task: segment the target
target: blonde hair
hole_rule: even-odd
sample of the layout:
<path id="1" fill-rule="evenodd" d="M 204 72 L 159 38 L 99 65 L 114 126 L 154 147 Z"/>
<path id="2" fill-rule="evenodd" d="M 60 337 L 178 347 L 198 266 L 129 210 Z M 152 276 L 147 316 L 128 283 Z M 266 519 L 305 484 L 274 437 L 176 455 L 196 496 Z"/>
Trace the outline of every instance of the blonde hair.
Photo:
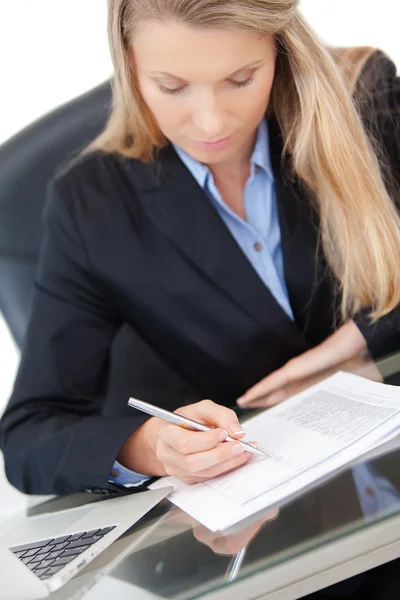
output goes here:
<path id="1" fill-rule="evenodd" d="M 393 310 L 400 302 L 400 220 L 383 180 L 377 152 L 365 130 L 352 95 L 361 71 L 374 49 L 333 50 L 323 46 L 298 10 L 298 0 L 108 0 L 109 41 L 115 73 L 113 81 L 113 106 L 106 128 L 85 151 L 99 149 L 105 152 L 115 152 L 147 163 L 155 158 L 155 151 L 170 143 L 160 130 L 155 118 L 142 97 L 130 61 L 132 45 L 138 27 L 145 21 L 178 21 L 192 27 L 213 28 L 239 27 L 261 36 L 275 35 L 278 51 L 277 66 L 269 108 L 277 119 L 283 134 L 285 156 L 294 175 L 308 187 L 320 219 L 320 238 L 327 263 L 338 282 L 341 299 L 341 316 L 344 321 L 361 309 L 368 308 L 373 321 Z"/>

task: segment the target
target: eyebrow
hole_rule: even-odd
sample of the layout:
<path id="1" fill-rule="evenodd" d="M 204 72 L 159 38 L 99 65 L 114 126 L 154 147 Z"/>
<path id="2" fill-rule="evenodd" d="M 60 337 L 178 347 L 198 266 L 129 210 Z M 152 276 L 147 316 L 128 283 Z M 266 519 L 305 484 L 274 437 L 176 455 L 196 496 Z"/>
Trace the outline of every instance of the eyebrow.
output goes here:
<path id="1" fill-rule="evenodd" d="M 260 60 L 254 61 L 242 67 L 229 75 L 228 74 L 228 78 L 240 72 L 249 68 L 258 66 L 265 62 L 265 61 L 266 60 L 262 59 Z M 148 74 L 165 76 L 168 77 L 179 80 L 180 81 L 184 81 L 183 79 L 175 75 L 162 71 L 148 71 Z"/>

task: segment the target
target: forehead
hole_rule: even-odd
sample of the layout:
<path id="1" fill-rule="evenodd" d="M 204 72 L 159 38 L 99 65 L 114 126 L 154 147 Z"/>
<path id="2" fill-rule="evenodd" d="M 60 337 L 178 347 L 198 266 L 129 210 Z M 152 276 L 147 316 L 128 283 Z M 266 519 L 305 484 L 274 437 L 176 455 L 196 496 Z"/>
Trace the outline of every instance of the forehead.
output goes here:
<path id="1" fill-rule="evenodd" d="M 273 36 L 266 36 L 262 38 L 251 32 L 236 28 L 229 28 L 216 30 L 195 28 L 176 23 L 150 23 L 143 23 L 135 37 L 132 47 L 132 53 L 137 69 L 141 71 L 151 71 L 166 72 L 185 79 L 194 78 L 201 79 L 205 78 L 209 79 L 211 74 L 216 77 L 222 77 L 234 72 L 249 63 L 264 60 L 270 56 L 274 49 Z"/>

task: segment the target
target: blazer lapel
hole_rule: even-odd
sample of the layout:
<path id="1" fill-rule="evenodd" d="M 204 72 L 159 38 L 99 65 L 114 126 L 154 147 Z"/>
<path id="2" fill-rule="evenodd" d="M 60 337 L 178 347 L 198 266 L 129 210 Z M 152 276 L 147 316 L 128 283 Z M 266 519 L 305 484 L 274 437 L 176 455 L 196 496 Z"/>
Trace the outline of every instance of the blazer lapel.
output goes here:
<path id="1" fill-rule="evenodd" d="M 280 225 L 285 278 L 292 310 L 297 324 L 311 345 L 316 345 L 332 333 L 334 315 L 332 283 L 321 250 L 317 251 L 319 238 L 319 226 L 318 217 L 312 205 L 309 191 L 300 185 L 299 181 L 294 179 L 282 163 L 283 142 L 281 132 L 277 122 L 274 118 L 269 124 L 271 161 L 274 174 Z"/>
<path id="2" fill-rule="evenodd" d="M 290 320 L 258 275 L 206 195 L 187 168 L 180 160 L 172 146 L 170 145 L 161 151 L 157 161 L 148 165 L 140 164 L 136 161 L 131 161 L 134 186 L 138 189 L 144 210 L 148 216 L 191 261 L 206 274 L 213 283 L 225 292 L 230 299 L 269 330 L 273 327 L 275 331 L 292 344 L 304 348 L 304 339 L 295 323 Z"/>

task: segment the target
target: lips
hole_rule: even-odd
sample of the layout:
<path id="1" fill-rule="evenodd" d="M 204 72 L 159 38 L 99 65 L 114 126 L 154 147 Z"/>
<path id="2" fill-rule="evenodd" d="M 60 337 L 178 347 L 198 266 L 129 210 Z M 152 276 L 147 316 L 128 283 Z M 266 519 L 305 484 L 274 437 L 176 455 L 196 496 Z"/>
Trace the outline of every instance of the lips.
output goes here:
<path id="1" fill-rule="evenodd" d="M 196 141 L 195 140 L 194 145 L 201 149 L 210 151 L 219 150 L 226 148 L 230 143 L 232 138 L 232 136 L 228 136 L 230 137 L 224 138 L 216 142 L 210 142 Z"/>
<path id="2" fill-rule="evenodd" d="M 223 141 L 229 138 L 231 136 L 225 136 L 225 137 L 218 140 L 212 141 L 204 141 L 198 140 L 201 142 L 199 143 L 215 144 Z"/>
<path id="3" fill-rule="evenodd" d="M 208 144 L 214 144 L 219 143 L 224 141 L 230 137 L 232 136 L 225 136 L 225 137 L 218 140 L 212 141 L 206 141 L 198 140 L 199 143 Z"/>

